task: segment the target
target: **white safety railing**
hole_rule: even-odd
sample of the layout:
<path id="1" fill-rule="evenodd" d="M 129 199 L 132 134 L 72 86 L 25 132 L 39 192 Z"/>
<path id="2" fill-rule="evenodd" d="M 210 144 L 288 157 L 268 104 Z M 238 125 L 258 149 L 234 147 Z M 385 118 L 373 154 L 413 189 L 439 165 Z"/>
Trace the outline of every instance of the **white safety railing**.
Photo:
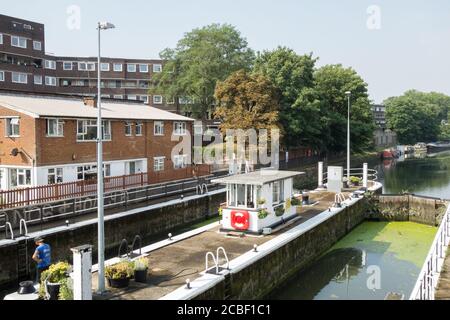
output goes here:
<path id="1" fill-rule="evenodd" d="M 440 226 L 421 271 L 409 299 L 412 300 L 434 300 L 435 294 L 439 279 L 441 270 L 446 256 L 446 252 L 450 241 L 450 206 L 449 206 L 443 218 Z"/>

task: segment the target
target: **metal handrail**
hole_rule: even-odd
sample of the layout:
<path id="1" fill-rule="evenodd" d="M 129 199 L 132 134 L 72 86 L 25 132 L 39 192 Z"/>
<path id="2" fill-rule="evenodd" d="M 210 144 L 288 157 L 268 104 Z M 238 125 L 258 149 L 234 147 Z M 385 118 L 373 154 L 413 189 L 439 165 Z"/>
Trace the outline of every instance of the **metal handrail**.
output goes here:
<path id="1" fill-rule="evenodd" d="M 368 180 L 371 181 L 378 181 L 378 171 L 374 169 L 368 169 Z M 351 175 L 354 176 L 361 178 L 363 178 L 363 169 L 361 168 L 351 168 L 350 171 Z M 324 182 L 328 180 L 327 179 L 328 172 L 323 172 L 323 180 Z M 344 178 L 346 178 L 347 169 L 344 169 Z"/>
<path id="2" fill-rule="evenodd" d="M 133 240 L 131 248 L 131 254 L 133 254 L 135 250 L 134 248 L 135 248 L 136 241 L 139 241 L 139 256 L 143 255 L 142 254 L 142 238 L 138 235 L 137 234 Z M 120 255 L 120 250 L 119 253 Z"/>
<path id="3" fill-rule="evenodd" d="M 438 282 L 440 274 L 445 258 L 446 250 L 450 242 L 450 206 L 449 206 L 443 218 L 440 226 L 426 258 L 415 285 L 409 299 L 412 300 L 434 300 L 434 295 Z"/>
<path id="4" fill-rule="evenodd" d="M 27 236 L 28 234 L 27 224 L 25 220 L 26 219 L 21 219 L 19 223 L 19 231 L 20 235 Z M 25 232 L 25 234 L 22 233 L 22 225 L 23 225 Z"/>
<path id="5" fill-rule="evenodd" d="M 5 238 L 9 237 L 8 236 L 8 231 L 9 229 L 10 233 L 11 240 L 14 240 L 14 234 L 12 226 L 10 222 L 6 222 L 5 227 Z"/>
<path id="6" fill-rule="evenodd" d="M 220 252 L 222 252 L 227 263 L 227 265 L 226 269 L 229 270 L 229 267 L 230 263 L 226 252 L 224 248 L 223 247 L 219 247 L 216 252 L 217 263 L 219 263 Z"/>
<path id="7" fill-rule="evenodd" d="M 118 255 L 119 259 L 121 256 L 121 252 L 124 244 L 125 244 L 125 248 L 127 249 L 126 255 L 129 256 L 128 249 L 128 243 L 126 239 L 123 239 L 121 242 L 120 247 L 119 245 Z"/>
<path id="8" fill-rule="evenodd" d="M 216 258 L 212 252 L 207 252 L 205 258 L 205 272 L 208 272 L 209 268 L 209 266 L 208 261 L 209 261 L 208 257 L 212 257 L 214 264 L 215 269 L 216 267 L 216 274 L 218 274 L 219 270 L 218 262 L 217 262 Z"/>

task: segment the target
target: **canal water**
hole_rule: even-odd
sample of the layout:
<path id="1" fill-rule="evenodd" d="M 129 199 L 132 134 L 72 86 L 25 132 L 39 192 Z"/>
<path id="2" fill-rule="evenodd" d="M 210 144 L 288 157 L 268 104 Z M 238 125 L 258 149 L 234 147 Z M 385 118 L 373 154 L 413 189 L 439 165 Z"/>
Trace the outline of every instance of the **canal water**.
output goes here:
<path id="1" fill-rule="evenodd" d="M 277 289 L 268 296 L 269 299 L 334 300 L 358 299 L 362 300 L 383 299 L 390 293 L 396 293 L 408 299 L 435 235 L 437 228 L 410 222 L 364 222 L 341 240 L 326 253 L 309 267 L 296 275 L 285 285 Z M 411 158 L 398 161 L 372 161 L 369 165 L 379 171 L 379 179 L 384 185 L 384 193 L 394 194 L 404 192 L 408 192 L 420 195 L 450 199 L 450 152 L 446 152 L 424 158 Z"/>

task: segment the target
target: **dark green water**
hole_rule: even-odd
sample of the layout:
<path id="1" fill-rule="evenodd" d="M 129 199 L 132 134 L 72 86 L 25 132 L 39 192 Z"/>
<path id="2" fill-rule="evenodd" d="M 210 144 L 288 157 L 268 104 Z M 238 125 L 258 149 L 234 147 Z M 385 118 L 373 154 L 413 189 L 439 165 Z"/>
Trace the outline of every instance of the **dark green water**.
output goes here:
<path id="1" fill-rule="evenodd" d="M 438 228 L 431 227 L 409 222 L 393 222 L 389 223 L 375 222 L 365 222 L 350 233 L 308 268 L 294 276 L 287 284 L 272 292 L 268 298 L 273 299 L 290 299 L 313 300 L 334 299 L 338 300 L 349 299 L 384 299 L 388 293 L 393 292 L 403 295 L 407 299 L 415 283 L 416 279 Z M 379 179 L 384 185 L 384 193 L 395 193 L 408 192 L 420 195 L 450 199 L 450 151 L 422 159 L 413 158 L 399 161 L 373 161 L 369 163 L 371 168 L 376 168 L 379 172 Z"/>

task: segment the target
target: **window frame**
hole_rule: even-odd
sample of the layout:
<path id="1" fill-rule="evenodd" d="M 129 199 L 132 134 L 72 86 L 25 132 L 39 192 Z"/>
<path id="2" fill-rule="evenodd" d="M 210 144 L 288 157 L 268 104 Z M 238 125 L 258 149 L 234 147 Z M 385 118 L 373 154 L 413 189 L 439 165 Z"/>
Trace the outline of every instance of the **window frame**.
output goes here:
<path id="1" fill-rule="evenodd" d="M 165 161 L 166 157 L 164 156 L 160 156 L 158 157 L 154 157 L 153 160 L 153 171 L 156 172 L 161 172 L 165 170 Z"/>
<path id="2" fill-rule="evenodd" d="M 12 83 L 23 84 L 28 84 L 28 75 L 27 73 L 17 72 L 12 72 L 11 75 L 11 81 Z M 19 77 L 19 81 L 14 81 L 14 75 L 18 75 Z M 25 76 L 25 82 L 21 81 L 20 80 L 20 76 Z"/>
<path id="3" fill-rule="evenodd" d="M 178 136 L 183 136 L 187 135 L 187 126 L 186 122 L 176 121 L 174 122 L 173 123 L 173 135 Z M 176 128 L 178 127 L 176 126 L 181 124 L 183 126 L 180 128 Z M 180 129 L 182 130 L 177 130 Z"/>
<path id="4" fill-rule="evenodd" d="M 3 45 L 4 44 L 3 39 L 3 35 L 4 34 L 0 33 L 0 44 Z"/>
<path id="5" fill-rule="evenodd" d="M 77 122 L 77 133 L 76 131 L 77 137 L 76 135 L 77 142 L 96 142 L 97 140 L 97 120 L 87 119 L 78 119 Z M 102 123 L 102 132 L 103 134 L 102 141 L 111 141 L 112 139 L 111 125 L 111 121 L 107 120 L 103 120 Z M 91 128 L 95 128 L 95 138 L 89 139 L 85 139 L 87 138 L 80 139 L 80 137 L 85 137 L 88 133 L 88 129 Z M 80 131 L 80 127 L 82 130 L 83 131 Z M 80 121 L 81 123 L 81 127 L 80 126 Z"/>
<path id="6" fill-rule="evenodd" d="M 66 71 L 72 71 L 73 69 L 73 62 L 71 61 L 63 61 L 63 70 Z M 66 64 L 70 64 L 70 68 L 68 68 L 67 69 Z"/>
<path id="7" fill-rule="evenodd" d="M 123 64 L 121 63 L 113 63 L 113 72 L 123 72 Z M 116 66 L 120 66 L 120 70 L 116 70 Z"/>
<path id="8" fill-rule="evenodd" d="M 45 59 L 44 62 L 44 68 L 47 69 L 52 70 L 56 70 L 56 61 L 54 60 L 49 60 Z"/>
<path id="9" fill-rule="evenodd" d="M 40 51 L 42 51 L 42 43 L 41 41 L 33 40 L 33 50 Z M 36 47 L 37 44 L 39 44 L 39 48 Z"/>
<path id="10" fill-rule="evenodd" d="M 187 154 L 182 154 L 184 155 L 174 155 L 173 158 L 173 165 L 175 170 L 183 169 L 187 168 Z M 176 160 L 181 158 L 182 159 L 181 166 L 178 166 L 178 160 Z"/>
<path id="11" fill-rule="evenodd" d="M 148 73 L 149 71 L 149 65 L 147 64 L 138 64 L 139 66 L 139 72 L 142 73 Z M 145 66 L 145 71 L 143 71 L 141 67 L 144 66 Z"/>
<path id="12" fill-rule="evenodd" d="M 52 76 L 45 76 L 45 85 L 48 86 L 52 86 L 56 87 L 57 85 L 57 78 Z M 46 80 L 54 80 L 54 82 L 52 81 L 53 82 L 49 82 Z"/>
<path id="13" fill-rule="evenodd" d="M 56 118 L 47 118 L 46 121 L 46 137 L 64 137 L 64 123 L 65 123 L 62 119 Z M 51 121 L 55 121 L 57 122 L 53 125 L 56 133 L 50 134 L 49 130 Z"/>
<path id="14" fill-rule="evenodd" d="M 138 136 L 143 136 L 143 123 L 142 121 L 138 121 L 136 122 L 135 123 L 135 135 Z M 138 133 L 138 129 L 139 127 L 139 131 Z"/>
<path id="15" fill-rule="evenodd" d="M 11 117 L 5 119 L 5 136 L 8 137 L 16 138 L 20 137 L 20 118 L 18 117 Z M 13 122 L 18 122 L 13 124 L 12 125 L 12 120 L 18 120 Z M 15 127 L 16 129 L 16 130 L 14 129 Z"/>
<path id="16" fill-rule="evenodd" d="M 154 121 L 154 136 L 164 136 L 164 121 Z M 159 129 L 157 133 L 157 128 L 160 128 L 160 131 Z"/>
<path id="17" fill-rule="evenodd" d="M 33 77 L 33 83 L 36 85 L 42 85 L 43 83 L 43 79 L 42 75 L 36 75 L 36 73 Z M 40 79 L 40 81 L 35 81 L 38 79 Z"/>
<path id="18" fill-rule="evenodd" d="M 124 130 L 125 128 L 124 132 L 125 130 L 125 136 L 129 136 L 128 137 L 132 136 L 132 123 L 133 125 L 132 121 L 125 121 L 125 125 Z"/>
<path id="19" fill-rule="evenodd" d="M 136 73 L 137 71 L 137 64 L 128 64 L 127 62 L 127 72 L 132 73 Z M 131 65 L 132 66 L 134 66 L 134 71 L 130 70 Z"/>
<path id="20" fill-rule="evenodd" d="M 47 185 L 52 185 L 60 183 L 63 183 L 63 174 L 64 172 L 63 167 L 56 167 L 52 168 L 48 168 L 47 171 Z M 53 182 L 50 182 L 50 177 L 53 177 Z"/>
<path id="21" fill-rule="evenodd" d="M 97 71 L 96 70 L 96 63 L 94 62 L 83 61 L 79 61 L 78 64 L 78 71 L 89 72 Z M 85 65 L 86 68 L 84 69 L 79 67 L 83 65 Z M 93 68 L 91 69 L 88 68 L 88 66 L 93 66 Z"/>
<path id="22" fill-rule="evenodd" d="M 23 187 L 27 187 L 32 185 L 32 180 L 31 169 L 27 168 L 10 168 L 10 183 L 12 187 L 17 188 Z M 12 172 L 15 171 L 15 184 L 13 184 L 14 178 L 13 179 L 14 175 L 13 176 Z M 23 177 L 24 183 L 19 183 L 20 179 L 20 177 Z M 27 178 L 29 179 L 29 183 L 27 182 Z"/>
<path id="23" fill-rule="evenodd" d="M 1 74 L 0 81 L 0 82 L 4 82 L 5 80 L 5 72 L 4 71 L 0 71 L 0 76 Z"/>
<path id="24" fill-rule="evenodd" d="M 163 99 L 162 95 L 153 95 L 152 101 L 153 99 L 153 104 L 162 105 L 163 103 Z M 156 98 L 159 97 L 160 99 L 160 101 L 156 101 L 155 98 Z"/>
<path id="25" fill-rule="evenodd" d="M 162 64 L 153 64 L 153 69 L 152 67 L 153 73 L 161 73 L 162 71 Z"/>
<path id="26" fill-rule="evenodd" d="M 11 38 L 11 46 L 14 47 L 25 49 L 27 49 L 27 41 L 28 39 L 24 37 L 16 36 L 12 35 Z M 25 41 L 23 47 L 20 43 L 21 41 L 19 40 L 23 40 Z M 17 45 L 15 44 L 14 43 L 14 39 L 17 39 Z"/>
<path id="27" fill-rule="evenodd" d="M 104 62 L 103 61 L 100 65 L 100 71 L 105 72 L 109 72 L 110 70 L 110 63 Z M 107 65 L 107 69 L 102 68 L 106 65 Z"/>

